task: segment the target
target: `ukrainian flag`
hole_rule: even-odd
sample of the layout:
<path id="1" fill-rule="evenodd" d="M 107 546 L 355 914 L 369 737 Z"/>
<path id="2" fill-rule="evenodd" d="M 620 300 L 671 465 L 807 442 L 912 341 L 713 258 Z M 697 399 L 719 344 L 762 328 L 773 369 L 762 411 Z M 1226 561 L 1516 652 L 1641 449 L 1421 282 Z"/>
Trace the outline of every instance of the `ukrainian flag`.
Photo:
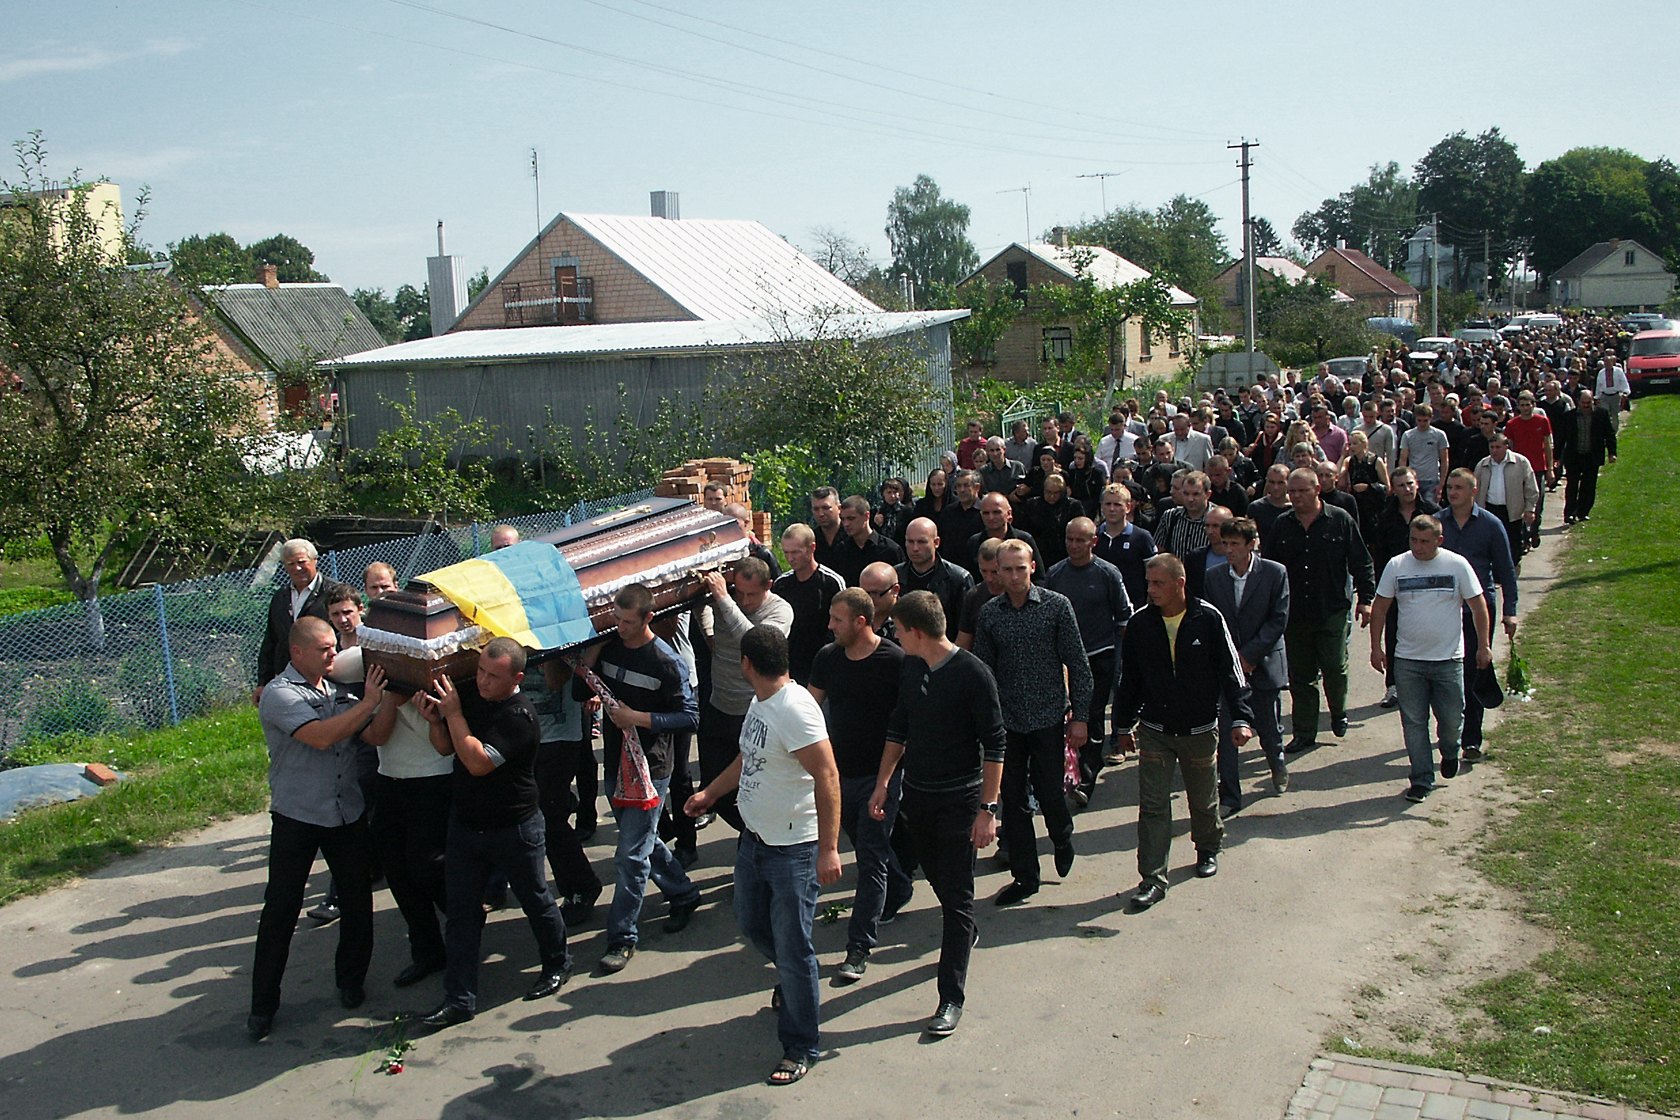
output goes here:
<path id="1" fill-rule="evenodd" d="M 422 575 L 421 579 L 448 597 L 469 621 L 481 626 L 494 635 L 511 638 L 528 649 L 539 651 L 574 645 L 590 639 L 595 633 L 576 573 L 556 547 L 529 540 Z"/>

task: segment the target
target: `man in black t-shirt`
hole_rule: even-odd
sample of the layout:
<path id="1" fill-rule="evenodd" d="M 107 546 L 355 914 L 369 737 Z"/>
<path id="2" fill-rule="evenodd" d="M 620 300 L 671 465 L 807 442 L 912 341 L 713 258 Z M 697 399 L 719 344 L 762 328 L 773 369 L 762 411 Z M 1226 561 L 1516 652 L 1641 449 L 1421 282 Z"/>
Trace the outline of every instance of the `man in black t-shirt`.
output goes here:
<path id="1" fill-rule="evenodd" d="M 564 923 L 544 874 L 545 836 L 534 767 L 540 737 L 536 714 L 518 690 L 526 663 L 525 650 L 509 638 L 495 638 L 481 652 L 474 686 L 458 692 L 447 676 L 440 676 L 422 704 L 434 748 L 442 755 L 453 754 L 452 807 L 445 861 L 448 908 L 445 938 L 446 968 L 445 1002 L 421 1021 L 429 1027 L 446 1027 L 468 1021 L 475 1016 L 481 939 L 485 916 L 480 900 L 493 874 L 501 872 L 526 913 L 541 955 L 541 974 L 524 998 L 532 1001 L 554 994 L 569 980 L 572 970 Z"/>
<path id="2" fill-rule="evenodd" d="M 808 684 L 813 659 L 829 638 L 829 607 L 836 594 L 846 587 L 846 581 L 834 570 L 816 561 L 815 554 L 815 534 L 809 526 L 795 522 L 786 528 L 780 541 L 790 569 L 773 582 L 772 591 L 787 602 L 793 611 L 793 621 L 788 633 L 790 674 L 797 683 Z"/>
<path id="3" fill-rule="evenodd" d="M 875 635 L 873 627 L 873 599 L 863 588 L 847 588 L 836 596 L 829 609 L 829 627 L 836 639 L 817 654 L 808 687 L 813 697 L 823 705 L 840 780 L 841 825 L 857 856 L 858 880 L 848 932 L 846 956 L 837 973 L 837 979 L 848 984 L 862 977 L 884 914 L 896 914 L 913 892 L 911 881 L 895 857 L 890 842 L 898 807 L 899 782 L 891 782 L 880 820 L 867 811 L 875 786 L 886 735 L 887 719 L 896 703 L 904 654 L 898 646 Z"/>
<path id="4" fill-rule="evenodd" d="M 991 672 L 979 658 L 949 642 L 940 602 L 928 591 L 905 594 L 893 611 L 906 654 L 897 700 L 887 723 L 886 742 L 869 808 L 876 820 L 884 819 L 894 780 L 902 761 L 904 806 L 920 864 L 942 908 L 943 925 L 938 974 L 939 1005 L 924 1027 L 934 1037 L 952 1034 L 962 1016 L 969 956 L 978 937 L 973 914 L 975 853 L 995 840 L 1006 738 L 997 687 Z"/>
<path id="5" fill-rule="evenodd" d="M 972 650 L 980 612 L 985 603 L 1003 591 L 998 562 L 998 553 L 1003 541 L 989 538 L 981 544 L 978 555 L 979 581 L 965 593 L 954 643 L 963 650 Z"/>

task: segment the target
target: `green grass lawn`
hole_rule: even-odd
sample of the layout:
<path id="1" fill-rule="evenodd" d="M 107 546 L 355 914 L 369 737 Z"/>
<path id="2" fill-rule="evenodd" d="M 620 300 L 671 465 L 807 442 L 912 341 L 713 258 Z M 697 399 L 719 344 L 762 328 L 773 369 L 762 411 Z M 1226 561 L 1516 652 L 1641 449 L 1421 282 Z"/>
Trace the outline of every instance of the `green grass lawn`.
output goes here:
<path id="1" fill-rule="evenodd" d="M 26 762 L 100 761 L 125 774 L 128 779 L 94 798 L 24 812 L 11 822 L 0 823 L 0 903 L 51 888 L 112 861 L 227 817 L 257 811 L 267 805 L 266 754 L 255 709 L 245 706 L 208 715 L 162 731 L 52 742 L 19 750 Z"/>
<path id="2" fill-rule="evenodd" d="M 1529 917 L 1553 932 L 1556 947 L 1526 969 L 1479 984 L 1464 995 L 1467 1017 L 1459 1037 L 1432 1039 L 1428 1051 L 1409 1060 L 1671 1110 L 1680 1107 L 1680 726 L 1680 490 L 1672 482 L 1680 451 L 1680 397 L 1641 400 L 1634 423 L 1623 426 L 1619 462 L 1601 473 L 1599 497 L 1590 522 L 1573 529 L 1559 578 L 1519 632 L 1518 649 L 1529 661 L 1537 693 L 1489 734 L 1489 752 L 1523 795 L 1513 817 L 1495 826 L 1479 854 L 1485 873 L 1523 898 Z"/>

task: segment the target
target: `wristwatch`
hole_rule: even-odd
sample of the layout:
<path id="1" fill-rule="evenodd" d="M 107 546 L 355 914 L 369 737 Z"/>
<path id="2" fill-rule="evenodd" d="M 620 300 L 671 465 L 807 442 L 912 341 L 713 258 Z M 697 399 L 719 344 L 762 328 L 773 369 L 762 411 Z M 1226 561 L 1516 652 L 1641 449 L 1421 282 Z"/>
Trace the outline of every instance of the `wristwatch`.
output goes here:
<path id="1" fill-rule="evenodd" d="M 979 809 L 990 814 L 995 818 L 1001 817 L 1001 804 L 996 801 L 991 803 L 983 803 L 979 805 Z"/>

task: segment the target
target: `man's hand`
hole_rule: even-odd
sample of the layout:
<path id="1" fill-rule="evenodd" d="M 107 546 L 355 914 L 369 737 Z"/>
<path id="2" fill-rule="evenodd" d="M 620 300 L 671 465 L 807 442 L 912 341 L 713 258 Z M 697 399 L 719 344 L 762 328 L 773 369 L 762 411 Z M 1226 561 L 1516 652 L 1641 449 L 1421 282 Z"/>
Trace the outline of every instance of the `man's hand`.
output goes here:
<path id="1" fill-rule="evenodd" d="M 1525 514 L 1523 519 L 1526 524 L 1533 525 L 1537 519 L 1537 513 L 1532 511 Z"/>
<path id="2" fill-rule="evenodd" d="M 1372 648 L 1370 656 L 1370 663 L 1373 669 L 1380 673 L 1386 673 L 1386 660 L 1385 651 L 1381 648 Z"/>
<path id="3" fill-rule="evenodd" d="M 1253 731 L 1249 728 L 1245 726 L 1237 726 L 1232 728 L 1231 737 L 1234 745 L 1240 747 L 1249 742 L 1253 737 Z"/>
<path id="4" fill-rule="evenodd" d="M 1484 669 L 1489 667 L 1492 663 L 1492 651 L 1489 645 L 1483 644 L 1478 648 L 1476 661 L 1478 669 Z"/>
<path id="5" fill-rule="evenodd" d="M 1066 743 L 1076 749 L 1084 746 L 1088 740 L 1088 725 L 1086 721 L 1080 720 L 1073 720 L 1068 723 L 1066 733 Z"/>
<path id="6" fill-rule="evenodd" d="M 625 704 L 616 702 L 606 706 L 606 711 L 613 724 L 622 731 L 630 731 L 640 726 L 636 719 L 641 713 Z"/>
<path id="7" fill-rule="evenodd" d="M 462 711 L 460 695 L 448 675 L 440 675 L 435 680 L 433 702 L 441 720 L 446 720 L 460 715 Z"/>
<path id="8" fill-rule="evenodd" d="M 1118 732 L 1115 737 L 1115 744 L 1118 751 L 1122 754 L 1130 754 L 1137 750 L 1135 736 L 1132 732 L 1126 732 Z"/>
<path id="9" fill-rule="evenodd" d="M 1367 603 L 1359 603 L 1356 608 L 1356 613 L 1361 629 L 1369 627 L 1371 616 L 1371 606 Z"/>
<path id="10" fill-rule="evenodd" d="M 264 686 L 258 686 L 251 692 L 251 701 L 254 707 L 259 705 L 264 691 Z"/>
<path id="11" fill-rule="evenodd" d="M 1239 653 L 1239 661 L 1245 675 L 1252 675 L 1254 668 L 1254 663 L 1245 656 Z"/>
<path id="12" fill-rule="evenodd" d="M 364 681 L 364 700 L 371 699 L 376 708 L 382 701 L 387 684 L 387 675 L 384 669 L 378 665 L 374 665 L 367 670 Z"/>
<path id="13" fill-rule="evenodd" d="M 868 810 L 872 819 L 878 821 L 883 821 L 885 817 L 885 805 L 889 792 L 887 786 L 878 784 L 871 796 L 868 803 Z"/>
<path id="14" fill-rule="evenodd" d="M 706 791 L 702 790 L 693 793 L 683 806 L 684 814 L 692 818 L 697 818 L 709 810 L 716 801 Z"/>
<path id="15" fill-rule="evenodd" d="M 703 574 L 700 578 L 709 595 L 716 599 L 726 598 L 728 594 L 727 584 L 721 572 L 715 571 L 710 571 Z"/>
<path id="16" fill-rule="evenodd" d="M 971 841 L 976 850 L 982 850 L 990 846 L 996 839 L 998 823 L 991 813 L 985 810 L 979 810 L 976 815 L 971 832 Z"/>
<path id="17" fill-rule="evenodd" d="M 818 852 L 817 880 L 820 886 L 826 886 L 831 885 L 840 879 L 842 872 L 841 860 L 837 848 L 832 848 Z"/>
<path id="18" fill-rule="evenodd" d="M 1518 628 L 1518 619 L 1514 616 L 1506 616 L 1502 621 L 1502 623 L 1505 633 L 1508 638 L 1514 637 Z"/>

